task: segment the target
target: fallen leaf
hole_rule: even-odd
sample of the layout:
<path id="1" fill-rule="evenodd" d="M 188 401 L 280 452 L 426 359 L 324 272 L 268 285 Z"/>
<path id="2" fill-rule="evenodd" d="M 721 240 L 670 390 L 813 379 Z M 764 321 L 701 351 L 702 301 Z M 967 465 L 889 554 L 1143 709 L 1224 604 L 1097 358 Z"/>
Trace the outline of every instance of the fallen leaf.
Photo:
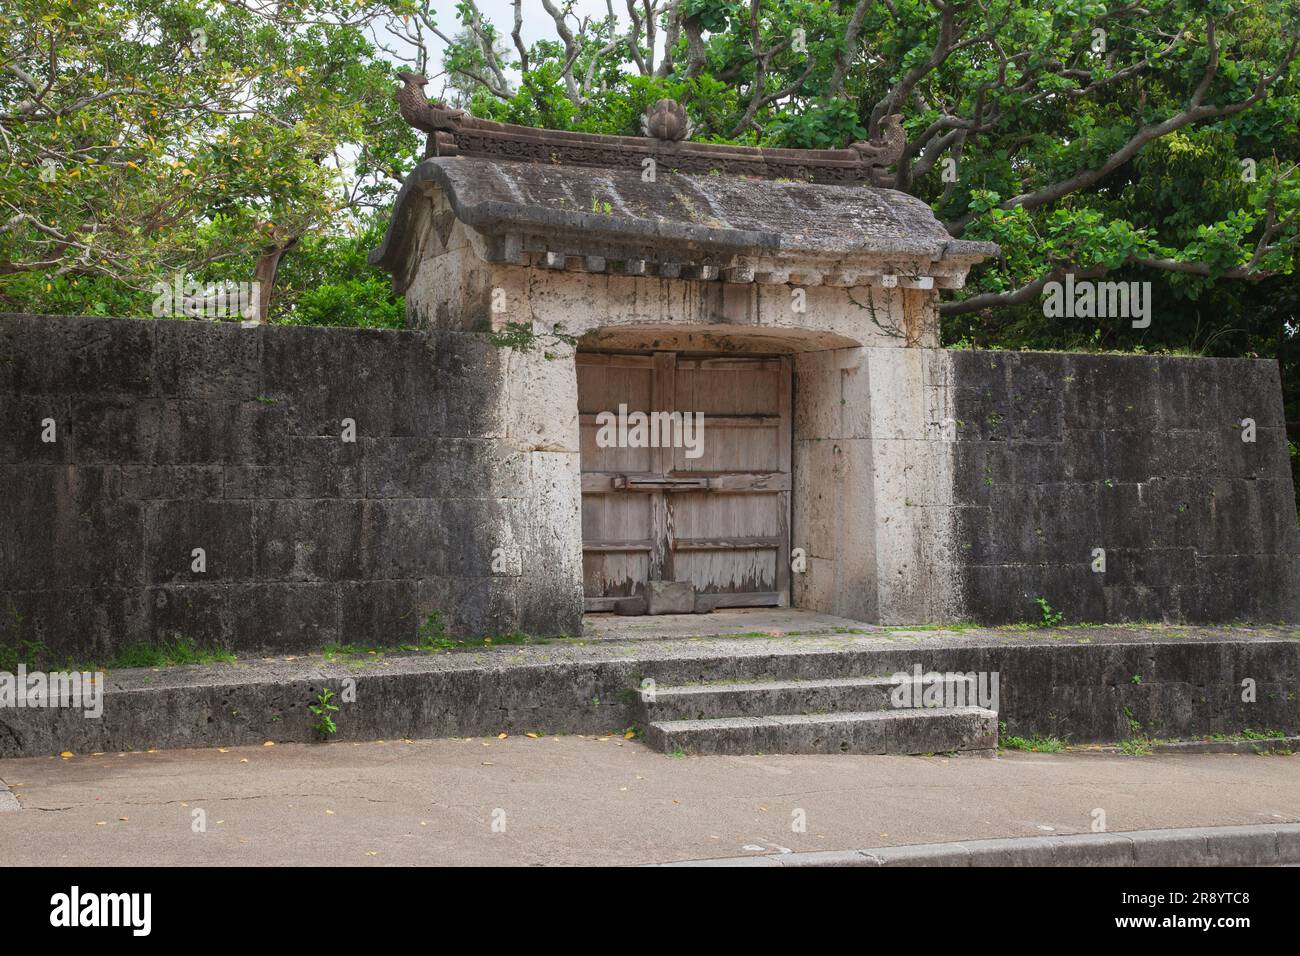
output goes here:
<path id="1" fill-rule="evenodd" d="M 272 741 L 267 741 L 262 745 L 265 747 L 270 747 L 275 746 L 275 743 Z"/>
<path id="2" fill-rule="evenodd" d="M 497 739 L 505 739 L 509 736 L 506 732 L 502 732 L 497 735 Z"/>
<path id="3" fill-rule="evenodd" d="M 528 732 L 525 736 L 532 739 L 537 739 L 541 736 L 534 732 Z"/>
<path id="4" fill-rule="evenodd" d="M 65 751 L 60 754 L 60 757 L 66 760 L 71 758 L 75 756 L 73 752 L 69 751 Z"/>

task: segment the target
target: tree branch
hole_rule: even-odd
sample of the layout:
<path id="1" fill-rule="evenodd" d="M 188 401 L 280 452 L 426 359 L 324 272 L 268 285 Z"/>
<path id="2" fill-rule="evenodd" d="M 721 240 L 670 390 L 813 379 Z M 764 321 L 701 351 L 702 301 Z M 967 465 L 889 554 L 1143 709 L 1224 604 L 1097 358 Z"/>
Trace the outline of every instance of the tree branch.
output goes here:
<path id="1" fill-rule="evenodd" d="M 1080 170 L 1069 178 L 1011 198 L 1001 203 L 999 207 L 1005 210 L 1020 207 L 1031 209 L 1056 201 L 1073 192 L 1090 187 L 1129 161 L 1148 143 L 1193 123 L 1235 115 L 1255 104 L 1284 73 L 1300 51 L 1300 38 L 1295 38 L 1275 71 L 1260 77 L 1253 92 L 1243 100 L 1217 106 L 1202 103 L 1218 70 L 1219 52 L 1212 23 L 1207 32 L 1209 59 L 1205 70 L 1186 106 L 1181 112 L 1159 123 L 1142 126 L 1121 148 L 1111 154 L 1097 167 Z M 976 216 L 972 211 L 945 226 L 952 235 L 959 236 Z"/>

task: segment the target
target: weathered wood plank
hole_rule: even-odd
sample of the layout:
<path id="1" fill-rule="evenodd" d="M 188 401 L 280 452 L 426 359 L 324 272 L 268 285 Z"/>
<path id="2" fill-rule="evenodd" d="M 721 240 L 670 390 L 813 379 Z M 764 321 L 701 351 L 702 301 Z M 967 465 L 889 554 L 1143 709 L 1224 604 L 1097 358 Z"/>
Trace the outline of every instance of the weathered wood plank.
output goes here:
<path id="1" fill-rule="evenodd" d="M 736 537 L 710 538 L 699 537 L 691 538 L 678 538 L 674 543 L 674 550 L 681 551 L 696 550 L 700 551 L 709 550 L 760 549 L 779 548 L 784 540 L 778 536 L 738 536 Z"/>

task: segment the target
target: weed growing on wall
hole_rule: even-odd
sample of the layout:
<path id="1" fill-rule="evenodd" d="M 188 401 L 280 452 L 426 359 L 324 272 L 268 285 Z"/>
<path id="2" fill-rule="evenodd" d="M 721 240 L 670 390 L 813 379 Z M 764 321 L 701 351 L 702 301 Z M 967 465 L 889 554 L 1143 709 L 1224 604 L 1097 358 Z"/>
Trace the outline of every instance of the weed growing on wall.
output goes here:
<path id="1" fill-rule="evenodd" d="M 313 730 L 319 740 L 325 740 L 337 732 L 337 724 L 332 715 L 339 711 L 339 707 L 331 702 L 335 695 L 329 688 L 323 688 L 317 696 L 315 703 L 308 705 L 308 709 L 316 719 L 313 725 Z"/>

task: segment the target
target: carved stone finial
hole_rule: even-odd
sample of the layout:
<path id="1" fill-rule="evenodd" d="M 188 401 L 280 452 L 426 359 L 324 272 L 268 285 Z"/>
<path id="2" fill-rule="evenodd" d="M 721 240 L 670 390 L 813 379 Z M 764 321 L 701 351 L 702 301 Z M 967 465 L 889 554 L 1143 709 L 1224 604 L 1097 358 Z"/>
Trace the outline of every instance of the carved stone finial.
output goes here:
<path id="1" fill-rule="evenodd" d="M 672 99 L 660 99 L 647 109 L 642 118 L 642 131 L 645 136 L 671 142 L 678 142 L 686 139 L 691 135 L 692 125 L 684 108 Z"/>
<path id="2" fill-rule="evenodd" d="M 447 134 L 454 133 L 463 119 L 468 115 L 464 110 L 447 107 L 440 103 L 428 100 L 423 92 L 423 88 L 428 82 L 424 76 L 409 72 L 398 72 L 398 76 L 404 83 L 395 95 L 401 117 L 411 126 L 428 134 L 426 144 L 425 157 L 439 155 L 440 134 L 445 139 Z"/>
<path id="3" fill-rule="evenodd" d="M 905 132 L 902 127 L 902 114 L 891 114 L 882 118 L 879 124 L 879 138 L 870 141 L 853 143 L 850 148 L 857 152 L 862 161 L 868 165 L 871 179 L 878 185 L 884 185 L 889 180 L 884 168 L 896 163 L 901 159 L 907 143 Z"/>

